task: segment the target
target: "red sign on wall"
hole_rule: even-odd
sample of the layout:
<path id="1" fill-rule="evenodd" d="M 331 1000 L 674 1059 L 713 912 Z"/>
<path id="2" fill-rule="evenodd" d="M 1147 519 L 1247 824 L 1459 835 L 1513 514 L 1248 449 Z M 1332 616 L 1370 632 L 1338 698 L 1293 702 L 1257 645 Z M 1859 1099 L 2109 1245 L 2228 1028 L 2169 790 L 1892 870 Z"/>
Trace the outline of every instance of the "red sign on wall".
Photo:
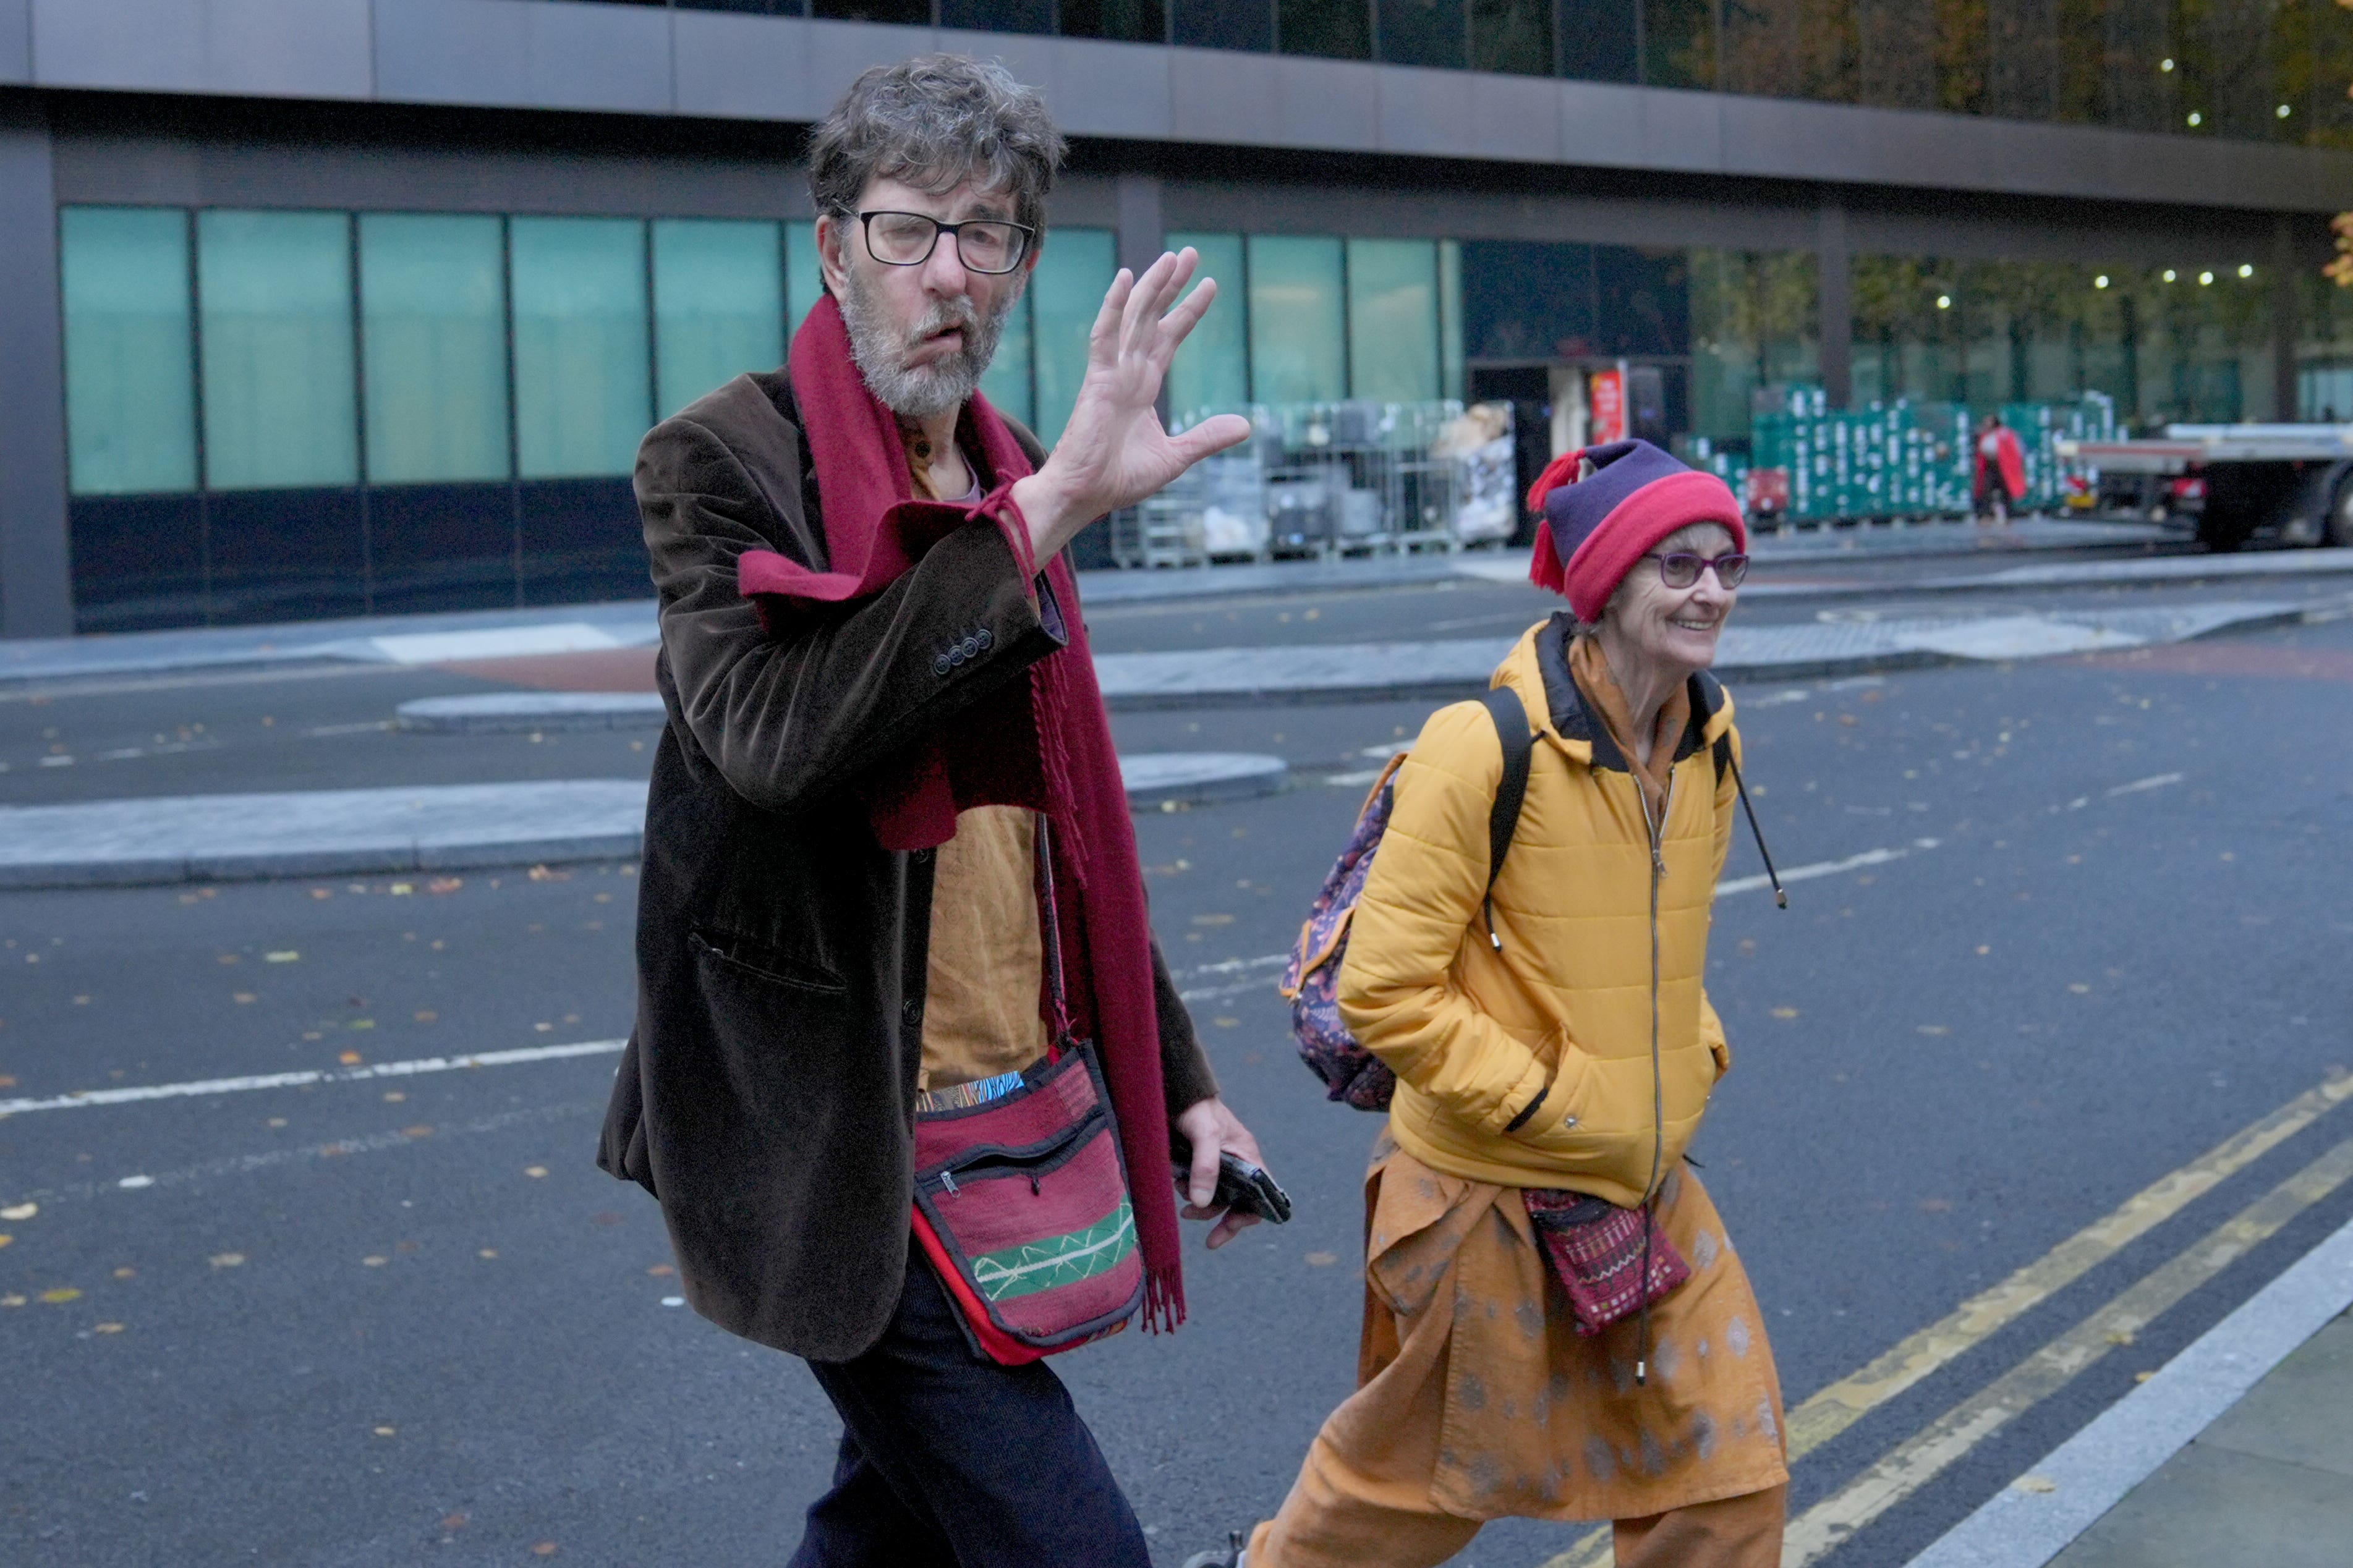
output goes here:
<path id="1" fill-rule="evenodd" d="M 1626 439 L 1627 425 L 1622 372 L 1614 369 L 1591 373 L 1588 387 L 1588 445 L 1598 446 Z"/>

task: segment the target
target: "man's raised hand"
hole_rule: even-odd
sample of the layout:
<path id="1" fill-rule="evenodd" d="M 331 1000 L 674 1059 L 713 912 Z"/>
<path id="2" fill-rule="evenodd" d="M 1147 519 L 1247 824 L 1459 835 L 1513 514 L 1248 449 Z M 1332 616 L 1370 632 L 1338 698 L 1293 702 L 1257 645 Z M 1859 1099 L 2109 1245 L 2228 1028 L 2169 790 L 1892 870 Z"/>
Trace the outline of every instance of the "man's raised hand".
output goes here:
<path id="1" fill-rule="evenodd" d="M 1161 424 L 1155 405 L 1174 353 L 1216 299 L 1216 283 L 1207 279 L 1179 300 L 1198 264 L 1198 253 L 1188 247 L 1179 253 L 1165 254 L 1137 279 L 1123 268 L 1114 279 L 1091 331 L 1087 370 L 1069 420 L 1044 468 L 1014 485 L 1013 498 L 1029 521 L 1036 558 L 1042 565 L 1093 519 L 1152 495 L 1199 460 L 1249 438 L 1251 426 L 1240 416 L 1218 416 L 1172 437 Z"/>

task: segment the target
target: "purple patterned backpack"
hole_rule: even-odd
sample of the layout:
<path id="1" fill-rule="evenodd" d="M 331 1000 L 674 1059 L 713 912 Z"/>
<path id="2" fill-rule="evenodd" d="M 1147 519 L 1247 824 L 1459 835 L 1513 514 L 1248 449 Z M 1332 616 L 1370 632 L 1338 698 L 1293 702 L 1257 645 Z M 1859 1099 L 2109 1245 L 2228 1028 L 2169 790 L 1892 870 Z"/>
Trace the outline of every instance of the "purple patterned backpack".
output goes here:
<path id="1" fill-rule="evenodd" d="M 1282 982 L 1281 994 L 1293 1004 L 1293 1032 L 1303 1061 L 1326 1086 L 1328 1098 L 1369 1111 L 1387 1111 L 1396 1085 L 1393 1072 L 1356 1040 L 1338 1014 L 1335 993 L 1354 911 L 1391 814 L 1395 774 L 1405 758 L 1400 753 L 1383 769 L 1361 809 L 1348 843 L 1322 885 Z M 1533 739 L 1518 696 L 1497 688 L 1481 698 L 1495 725 L 1504 751 L 1504 769 L 1490 819 L 1489 898 L 1515 829 L 1527 783 Z M 1499 949 L 1490 901 L 1484 910 L 1489 941 Z"/>

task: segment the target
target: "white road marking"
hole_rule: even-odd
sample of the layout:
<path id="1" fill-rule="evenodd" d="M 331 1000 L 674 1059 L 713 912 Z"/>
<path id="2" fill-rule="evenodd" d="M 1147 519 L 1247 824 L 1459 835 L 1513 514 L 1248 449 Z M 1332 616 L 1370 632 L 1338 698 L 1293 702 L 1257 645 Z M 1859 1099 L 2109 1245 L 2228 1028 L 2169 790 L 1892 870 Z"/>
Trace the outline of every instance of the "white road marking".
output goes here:
<path id="1" fill-rule="evenodd" d="M 1841 859 L 1794 868 L 1779 872 L 1782 884 L 1818 879 L 1887 863 L 1940 847 L 1941 839 L 1921 838 L 1905 847 L 1874 849 Z M 1761 875 L 1719 881 L 1715 890 L 1717 897 L 1757 890 L 1771 886 L 1771 878 Z"/>
<path id="2" fill-rule="evenodd" d="M 2130 794 L 2160 788 L 2182 782 L 2185 775 L 2177 772 L 2154 776 L 2113 787 L 2104 792 L 2104 798 L 2114 798 Z"/>
<path id="3" fill-rule="evenodd" d="M 314 1069 L 168 1084 L 81 1091 L 48 1098 L 0 1100 L 0 1117 L 42 1111 L 411 1076 L 603 1054 L 621 1052 L 627 1040 L 616 1038 L 366 1065 L 337 1069 Z M 120 1184 L 133 1185 L 135 1177 Z"/>

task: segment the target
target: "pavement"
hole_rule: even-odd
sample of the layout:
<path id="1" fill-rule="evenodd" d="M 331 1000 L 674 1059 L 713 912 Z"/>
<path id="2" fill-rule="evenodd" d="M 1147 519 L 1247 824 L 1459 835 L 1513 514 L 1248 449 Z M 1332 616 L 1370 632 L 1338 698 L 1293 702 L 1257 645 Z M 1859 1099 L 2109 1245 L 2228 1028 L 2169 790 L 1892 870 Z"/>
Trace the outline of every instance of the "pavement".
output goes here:
<path id="1" fill-rule="evenodd" d="M 1909 1568 L 2205 1568 L 2217 1564 L 2262 1563 L 2267 1568 L 2340 1568 L 2353 1558 L 2353 1226 L 2347 1226 L 2291 1267 L 2106 1411 L 1913 1560 Z"/>
<path id="2" fill-rule="evenodd" d="M 600 604 L 0 641 L 0 687 L 205 669 L 284 668 L 325 662 L 416 667 L 643 648 L 659 642 L 654 604 L 650 599 Z M 1758 536 L 1751 550 L 1760 563 L 1743 595 L 1748 599 L 1830 598 L 1888 593 L 1892 584 L 1870 578 L 1774 581 L 1778 569 L 1820 564 L 1900 566 L 1936 556 L 1966 556 L 1984 561 L 2101 549 L 2153 548 L 2170 535 L 2147 524 L 2030 521 L 2000 531 L 1951 523 Z M 1081 574 L 1081 594 L 1091 609 L 1335 591 L 1363 592 L 1451 582 L 1524 583 L 1528 561 L 1525 551 Z M 1906 594 L 2307 578 L 2353 572 L 2353 550 L 2295 550 L 2216 557 L 2201 553 L 2134 556 L 2012 566 L 1974 574 L 1912 577 L 1896 587 Z"/>

